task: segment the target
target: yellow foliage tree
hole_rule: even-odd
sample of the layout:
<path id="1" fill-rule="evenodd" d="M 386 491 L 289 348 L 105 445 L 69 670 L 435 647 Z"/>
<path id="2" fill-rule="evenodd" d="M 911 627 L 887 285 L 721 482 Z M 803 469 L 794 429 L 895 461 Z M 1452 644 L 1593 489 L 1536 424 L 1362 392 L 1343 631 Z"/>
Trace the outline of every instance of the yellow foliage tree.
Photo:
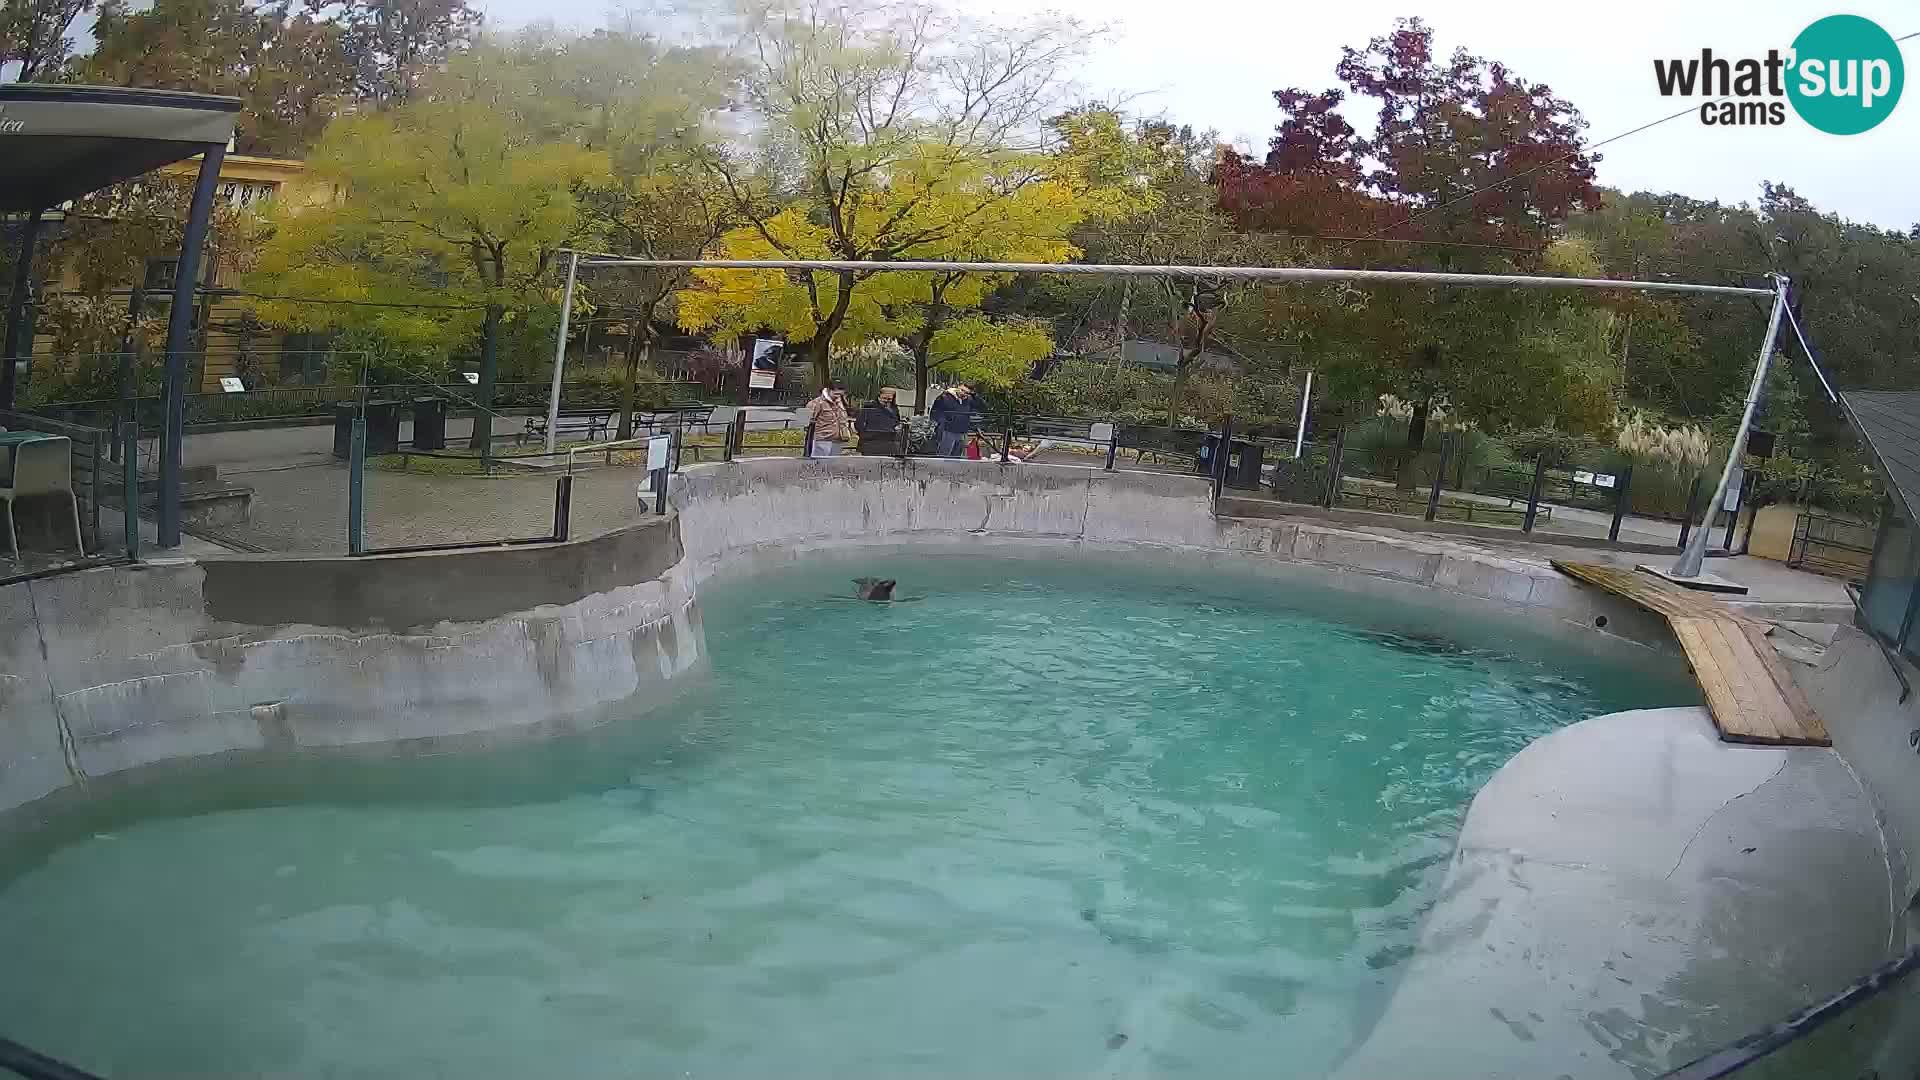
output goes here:
<path id="1" fill-rule="evenodd" d="M 758 151 L 710 158 L 745 225 L 724 235 L 714 249 L 721 258 L 874 261 L 1000 259 L 1059 263 L 1076 254 L 1066 234 L 1085 212 L 1072 175 L 1041 141 L 1064 69 L 1079 54 L 1088 36 L 1072 23 L 1042 20 L 1018 26 L 990 26 L 914 6 L 862 7 L 856 4 L 827 11 L 757 5 L 742 14 L 752 61 L 744 79 L 747 100 L 767 122 Z M 922 386 L 946 312 L 965 296 L 975 304 L 995 283 L 843 270 L 788 272 L 701 271 L 679 300 L 679 322 L 690 330 L 741 333 L 767 328 L 809 348 L 816 383 L 828 380 L 832 347 L 878 337 L 923 338 L 916 352 Z"/>

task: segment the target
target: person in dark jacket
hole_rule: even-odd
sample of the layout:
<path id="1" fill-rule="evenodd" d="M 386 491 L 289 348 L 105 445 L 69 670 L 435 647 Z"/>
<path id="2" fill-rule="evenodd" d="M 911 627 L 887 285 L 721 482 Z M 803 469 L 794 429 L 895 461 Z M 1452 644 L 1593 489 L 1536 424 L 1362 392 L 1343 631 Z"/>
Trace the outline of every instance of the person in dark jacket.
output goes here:
<path id="1" fill-rule="evenodd" d="M 942 457 L 959 457 L 963 455 L 967 436 L 973 425 L 973 417 L 982 410 L 967 384 L 955 384 L 939 395 L 933 403 L 930 410 L 938 437 L 937 452 Z"/>
<path id="2" fill-rule="evenodd" d="M 882 388 L 874 401 L 867 404 L 860 409 L 855 421 L 856 432 L 858 436 L 858 453 L 864 456 L 897 456 L 900 452 L 901 424 L 896 391 L 892 388 Z"/>

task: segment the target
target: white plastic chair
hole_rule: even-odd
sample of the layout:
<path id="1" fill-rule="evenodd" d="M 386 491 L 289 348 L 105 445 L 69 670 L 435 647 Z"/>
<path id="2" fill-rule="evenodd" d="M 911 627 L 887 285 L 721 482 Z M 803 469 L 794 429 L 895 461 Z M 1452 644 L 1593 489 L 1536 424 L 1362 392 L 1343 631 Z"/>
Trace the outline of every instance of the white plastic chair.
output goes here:
<path id="1" fill-rule="evenodd" d="M 15 499 L 24 496 L 63 495 L 68 499 L 76 535 L 76 545 L 81 555 L 85 555 L 84 538 L 77 510 L 77 499 L 72 492 L 70 474 L 70 440 L 64 435 L 11 444 L 12 465 L 9 486 L 0 488 L 0 500 L 5 502 L 7 533 L 13 561 L 20 561 L 13 511 Z"/>

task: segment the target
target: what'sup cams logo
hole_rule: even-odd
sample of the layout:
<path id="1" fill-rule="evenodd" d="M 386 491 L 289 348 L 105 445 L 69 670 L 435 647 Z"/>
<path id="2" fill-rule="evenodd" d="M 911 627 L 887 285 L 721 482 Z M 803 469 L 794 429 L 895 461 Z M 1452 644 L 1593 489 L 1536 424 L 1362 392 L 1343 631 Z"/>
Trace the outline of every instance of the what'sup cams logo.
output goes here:
<path id="1" fill-rule="evenodd" d="M 1896 39 L 1870 19 L 1852 15 L 1833 15 L 1812 23 L 1796 37 L 1787 53 L 1770 48 L 1764 58 L 1727 59 L 1704 47 L 1698 57 L 1653 60 L 1657 85 L 1663 97 L 1712 97 L 1698 107 L 1701 123 L 1712 126 L 1776 126 L 1786 124 L 1788 104 L 1807 123 L 1828 134 L 1851 135 L 1866 132 L 1881 123 L 1898 103 L 1904 84 L 1904 64 Z"/>

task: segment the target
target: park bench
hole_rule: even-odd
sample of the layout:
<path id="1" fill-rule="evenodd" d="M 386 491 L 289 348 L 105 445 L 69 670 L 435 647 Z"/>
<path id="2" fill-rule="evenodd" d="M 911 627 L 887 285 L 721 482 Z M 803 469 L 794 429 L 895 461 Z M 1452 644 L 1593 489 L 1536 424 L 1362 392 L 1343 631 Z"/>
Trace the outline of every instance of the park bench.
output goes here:
<path id="1" fill-rule="evenodd" d="M 703 433 L 708 432 L 717 407 L 709 404 L 689 403 L 685 404 L 671 404 L 661 409 L 647 411 L 636 416 L 637 427 L 647 432 L 677 429 L 690 431 L 696 427 Z"/>
<path id="2" fill-rule="evenodd" d="M 1135 450 L 1137 464 L 1150 454 L 1158 461 L 1172 459 L 1188 462 L 1196 460 L 1208 434 L 1204 431 L 1130 424 L 1123 424 L 1118 426 L 1117 439 L 1119 448 Z"/>
<path id="3" fill-rule="evenodd" d="M 554 433 L 556 440 L 582 433 L 588 442 L 608 434 L 615 411 L 609 408 L 563 409 L 557 415 L 557 429 Z M 521 445 L 535 439 L 544 439 L 548 432 L 547 417 L 539 415 L 526 417 L 524 429 L 516 437 L 516 444 Z"/>

